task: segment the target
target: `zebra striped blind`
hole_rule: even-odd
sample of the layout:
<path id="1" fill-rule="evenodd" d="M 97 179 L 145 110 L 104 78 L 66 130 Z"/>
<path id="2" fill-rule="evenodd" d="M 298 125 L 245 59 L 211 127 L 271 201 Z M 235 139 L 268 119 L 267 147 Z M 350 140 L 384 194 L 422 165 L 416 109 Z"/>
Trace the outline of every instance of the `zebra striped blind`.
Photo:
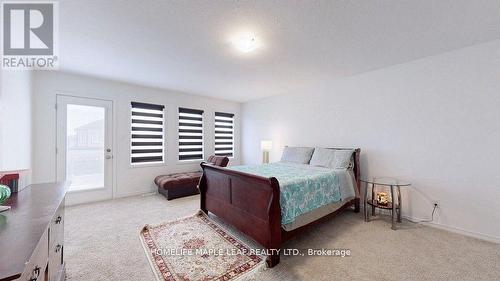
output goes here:
<path id="1" fill-rule="evenodd" d="M 203 160 L 203 110 L 192 109 L 184 108 L 179 108 L 179 160 Z"/>
<path id="2" fill-rule="evenodd" d="M 215 112 L 215 155 L 220 156 L 234 157 L 234 114 L 228 113 L 219 112 Z"/>
<path id="3" fill-rule="evenodd" d="M 160 105 L 136 102 L 131 102 L 131 163 L 134 164 L 157 163 L 163 163 L 164 147 L 164 137 L 163 130 L 164 126 L 163 122 L 164 118 L 163 116 L 164 106 Z"/>

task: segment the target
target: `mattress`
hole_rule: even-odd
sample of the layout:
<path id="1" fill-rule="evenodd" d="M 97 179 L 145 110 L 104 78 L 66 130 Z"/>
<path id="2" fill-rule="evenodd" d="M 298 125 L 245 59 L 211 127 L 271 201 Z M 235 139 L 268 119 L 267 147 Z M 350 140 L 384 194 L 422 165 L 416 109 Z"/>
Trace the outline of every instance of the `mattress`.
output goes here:
<path id="1" fill-rule="evenodd" d="M 271 164 L 234 166 L 228 167 L 228 169 L 247 173 L 265 177 L 274 177 L 279 181 L 280 187 L 281 224 L 285 230 L 291 230 L 306 224 L 310 220 L 315 220 L 317 216 L 321 217 L 329 213 L 323 214 L 335 206 L 351 199 L 355 196 L 355 191 L 352 173 L 348 170 L 336 170 L 304 164 L 299 164 L 283 162 L 269 163 Z"/>

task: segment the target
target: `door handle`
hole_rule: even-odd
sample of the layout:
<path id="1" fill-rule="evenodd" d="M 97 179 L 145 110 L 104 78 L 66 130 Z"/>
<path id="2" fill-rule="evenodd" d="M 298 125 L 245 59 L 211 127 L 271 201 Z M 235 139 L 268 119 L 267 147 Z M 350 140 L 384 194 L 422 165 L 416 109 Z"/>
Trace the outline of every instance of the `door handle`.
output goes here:
<path id="1" fill-rule="evenodd" d="M 106 155 L 105 158 L 108 159 L 112 159 L 112 155 Z"/>

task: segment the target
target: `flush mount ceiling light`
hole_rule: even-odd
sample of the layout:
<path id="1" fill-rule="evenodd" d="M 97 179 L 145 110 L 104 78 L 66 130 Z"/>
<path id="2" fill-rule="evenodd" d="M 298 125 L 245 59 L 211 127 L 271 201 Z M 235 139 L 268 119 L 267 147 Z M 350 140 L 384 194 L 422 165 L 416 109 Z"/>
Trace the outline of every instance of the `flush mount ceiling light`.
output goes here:
<path id="1" fill-rule="evenodd" d="M 243 53 L 247 53 L 251 52 L 255 50 L 259 47 L 259 42 L 256 36 L 250 34 L 247 34 L 243 35 L 235 36 L 232 41 L 233 46 L 239 51 Z"/>

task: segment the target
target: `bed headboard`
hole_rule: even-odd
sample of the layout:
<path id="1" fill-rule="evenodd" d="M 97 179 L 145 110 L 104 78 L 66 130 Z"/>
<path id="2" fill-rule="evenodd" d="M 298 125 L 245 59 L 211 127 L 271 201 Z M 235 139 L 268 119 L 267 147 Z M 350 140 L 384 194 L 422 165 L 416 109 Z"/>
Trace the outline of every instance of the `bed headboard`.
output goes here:
<path id="1" fill-rule="evenodd" d="M 361 184 L 360 179 L 361 179 L 360 158 L 360 152 L 361 152 L 360 148 L 351 148 L 331 147 L 325 147 L 325 149 L 340 150 L 352 150 L 354 151 L 352 156 L 354 164 L 352 168 L 356 182 L 356 186 L 357 192 L 356 197 L 359 198 L 361 193 Z M 316 147 L 302 146 L 298 146 L 297 147 L 310 148 L 314 148 Z"/>

